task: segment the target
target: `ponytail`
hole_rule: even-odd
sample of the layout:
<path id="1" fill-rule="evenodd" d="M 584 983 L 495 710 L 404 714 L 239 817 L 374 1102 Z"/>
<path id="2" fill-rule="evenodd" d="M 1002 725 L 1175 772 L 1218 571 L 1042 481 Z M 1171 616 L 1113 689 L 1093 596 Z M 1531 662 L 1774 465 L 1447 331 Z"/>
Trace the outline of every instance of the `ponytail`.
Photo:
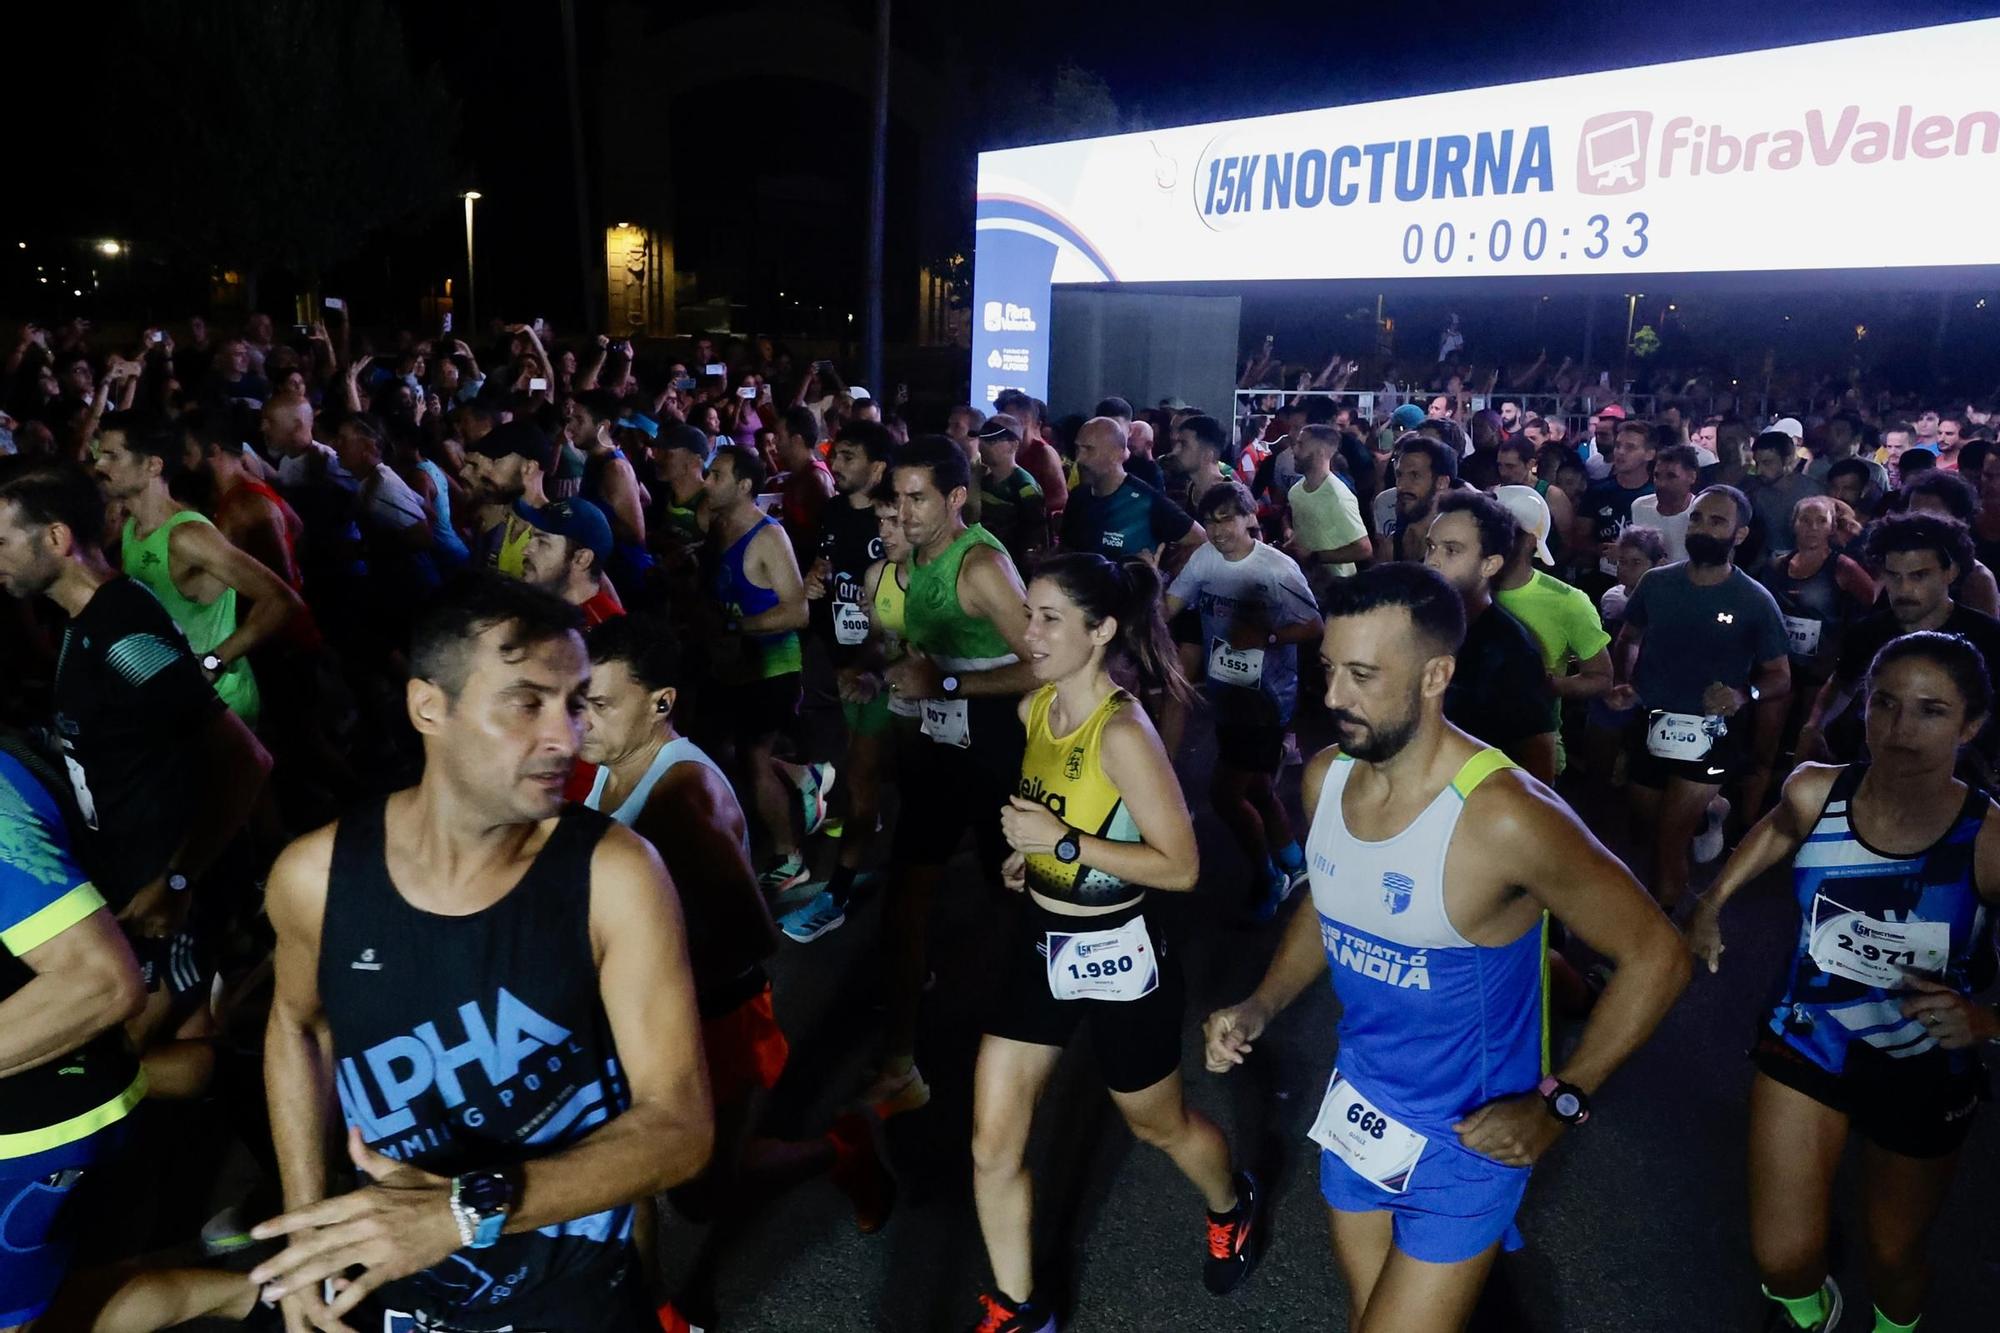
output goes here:
<path id="1" fill-rule="evenodd" d="M 1195 696 L 1182 670 L 1163 612 L 1163 587 L 1156 568 L 1138 559 L 1116 564 L 1094 553 L 1073 553 L 1053 557 L 1039 564 L 1034 577 L 1049 579 L 1081 612 L 1092 629 L 1108 618 L 1117 620 L 1117 630 L 1108 651 L 1129 668 L 1139 691 L 1163 691 L 1187 703 Z"/>

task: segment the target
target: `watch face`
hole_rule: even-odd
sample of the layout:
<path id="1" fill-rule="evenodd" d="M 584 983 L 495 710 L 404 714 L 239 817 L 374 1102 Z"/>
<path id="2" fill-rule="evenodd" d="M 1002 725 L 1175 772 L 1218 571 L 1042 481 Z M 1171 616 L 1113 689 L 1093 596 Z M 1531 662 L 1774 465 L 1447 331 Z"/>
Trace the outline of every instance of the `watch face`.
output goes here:
<path id="1" fill-rule="evenodd" d="M 1071 837 L 1065 837 L 1058 842 L 1055 847 L 1055 854 L 1058 860 L 1066 864 L 1075 862 L 1080 856 L 1080 845 Z"/>
<path id="2" fill-rule="evenodd" d="M 1555 1108 L 1559 1116 L 1568 1119 L 1576 1117 L 1581 1111 L 1581 1103 L 1579 1098 L 1576 1094 L 1569 1092 L 1560 1092 L 1555 1099 Z"/>
<path id="3" fill-rule="evenodd" d="M 941 686 L 947 695 L 955 694 L 959 688 L 959 678 L 954 675 L 945 675 L 941 681 Z"/>
<path id="4" fill-rule="evenodd" d="M 461 1178 L 459 1198 L 465 1206 L 478 1213 L 491 1214 L 511 1207 L 513 1191 L 505 1176 L 491 1171 L 469 1173 Z"/>
<path id="5" fill-rule="evenodd" d="M 221 669 L 222 665 L 221 659 L 213 654 L 204 656 L 201 660 L 201 664 L 204 669 L 210 671 L 216 671 Z"/>

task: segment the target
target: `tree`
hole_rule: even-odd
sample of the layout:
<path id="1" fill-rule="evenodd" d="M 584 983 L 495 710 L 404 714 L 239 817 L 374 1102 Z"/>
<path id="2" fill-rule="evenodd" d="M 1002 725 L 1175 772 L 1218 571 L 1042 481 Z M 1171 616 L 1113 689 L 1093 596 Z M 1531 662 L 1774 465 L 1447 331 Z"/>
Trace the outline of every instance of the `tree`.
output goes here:
<path id="1" fill-rule="evenodd" d="M 415 70 L 400 23 L 381 0 L 205 0 L 199 5 L 155 5 L 142 11 L 133 58 L 150 70 L 174 70 L 177 90 L 148 100 L 149 112 L 136 128 L 142 149 L 131 157 L 136 198 L 147 201 L 148 214 L 132 231 L 188 258 L 231 265 L 244 273 L 253 305 L 258 273 L 283 269 L 308 282 L 357 251 L 375 233 L 417 220 L 453 199 L 457 178 L 451 151 L 459 110 L 435 70 Z"/>

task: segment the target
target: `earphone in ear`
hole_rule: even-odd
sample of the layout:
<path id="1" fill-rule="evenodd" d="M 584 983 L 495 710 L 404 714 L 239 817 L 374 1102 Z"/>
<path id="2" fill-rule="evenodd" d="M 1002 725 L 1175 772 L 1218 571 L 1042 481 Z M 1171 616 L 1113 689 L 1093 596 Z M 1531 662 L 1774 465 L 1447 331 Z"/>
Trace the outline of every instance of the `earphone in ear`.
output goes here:
<path id="1" fill-rule="evenodd" d="M 661 715 L 666 715 L 669 711 L 669 706 L 668 701 L 664 700 L 656 701 L 656 712 Z"/>

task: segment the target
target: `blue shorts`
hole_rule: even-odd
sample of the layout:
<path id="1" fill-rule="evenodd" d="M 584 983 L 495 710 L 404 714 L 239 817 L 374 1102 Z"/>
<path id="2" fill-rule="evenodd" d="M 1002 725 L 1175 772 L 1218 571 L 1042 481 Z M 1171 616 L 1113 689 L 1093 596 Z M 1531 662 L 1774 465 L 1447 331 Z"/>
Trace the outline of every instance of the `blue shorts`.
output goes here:
<path id="1" fill-rule="evenodd" d="M 0 1159 L 0 1328 L 10 1328 L 38 1317 L 47 1308 L 68 1272 L 74 1240 L 74 1210 L 68 1206 L 83 1175 L 110 1159 L 125 1140 L 126 1123 L 122 1120 L 91 1135 L 53 1149 L 23 1157 Z"/>
<path id="2" fill-rule="evenodd" d="M 1335 1211 L 1355 1213 L 1385 1211 L 1391 1212 L 1394 1246 L 1414 1259 L 1435 1263 L 1458 1263 L 1483 1253 L 1498 1241 L 1507 1251 L 1519 1250 L 1525 1244 L 1514 1222 L 1530 1176 L 1530 1169 L 1506 1166 L 1462 1147 L 1448 1129 L 1443 1143 L 1434 1135 L 1426 1145 L 1403 1193 L 1390 1192 L 1362 1177 L 1331 1151 L 1321 1151 L 1320 1187 L 1327 1204 Z"/>

